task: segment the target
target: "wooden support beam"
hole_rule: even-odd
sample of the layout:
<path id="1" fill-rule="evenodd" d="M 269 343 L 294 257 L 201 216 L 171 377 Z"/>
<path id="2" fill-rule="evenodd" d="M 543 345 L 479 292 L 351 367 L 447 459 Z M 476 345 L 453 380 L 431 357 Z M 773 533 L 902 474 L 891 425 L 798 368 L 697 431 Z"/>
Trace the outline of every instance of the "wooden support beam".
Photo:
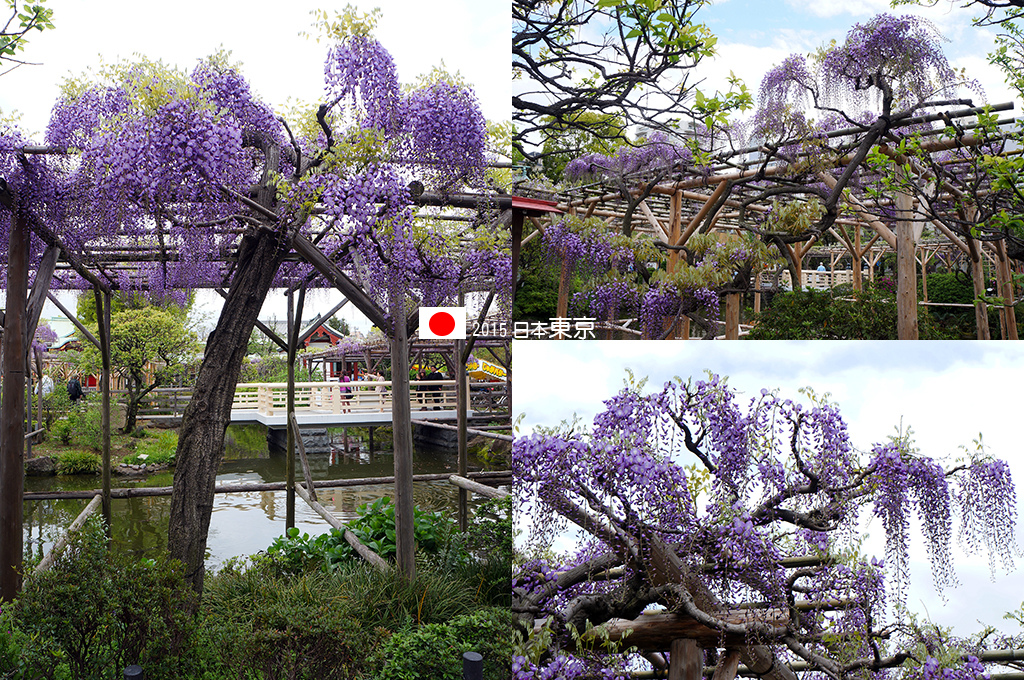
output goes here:
<path id="1" fill-rule="evenodd" d="M 289 423 L 299 454 L 307 490 L 313 501 L 317 500 L 316 491 L 313 482 L 310 468 L 300 430 L 295 415 L 294 411 L 289 413 Z"/>
<path id="2" fill-rule="evenodd" d="M 304 344 L 306 340 L 310 337 L 336 313 L 349 302 L 346 297 L 325 314 L 316 318 L 307 329 L 307 330 L 300 335 L 298 339 L 298 344 Z"/>
<path id="3" fill-rule="evenodd" d="M 873 229 L 895 250 L 897 249 L 897 241 L 896 236 L 886 225 L 869 213 L 864 205 L 855 197 L 851 195 L 847 195 L 844 199 L 849 206 L 853 209 L 857 217 L 867 225 Z M 838 182 L 832 175 L 826 172 L 819 172 L 817 177 L 832 190 L 837 186 Z"/>
<path id="4" fill-rule="evenodd" d="M 409 345 L 405 324 L 395 322 L 391 342 L 393 465 L 395 481 L 394 492 L 396 550 L 396 562 L 400 574 L 410 581 L 415 578 L 414 504 L 412 494 L 413 464 L 413 451 L 409 377 L 410 364 L 409 357 Z M 399 290 L 393 283 L 388 294 L 391 308 L 396 319 L 404 319 L 406 290 Z"/>
<path id="5" fill-rule="evenodd" d="M 510 231 L 511 229 L 511 291 L 510 308 L 514 308 L 514 303 L 515 295 L 518 283 L 518 272 L 521 256 L 523 240 L 524 214 L 522 210 L 513 210 Z"/>
<path id="6" fill-rule="evenodd" d="M 71 535 L 79 530 L 93 513 L 102 505 L 103 498 L 102 494 L 96 494 L 86 507 L 78 516 L 66 531 L 34 569 L 33 574 L 39 574 L 48 570 L 56 559 L 66 546 Z"/>
<path id="7" fill-rule="evenodd" d="M 33 337 L 38 324 L 56 264 L 59 250 L 56 246 L 48 245 L 44 252 L 36 271 L 36 275 L 28 301 L 27 307 L 26 334 L 26 343 L 30 343 Z"/>
<path id="8" fill-rule="evenodd" d="M 374 551 L 360 542 L 352 532 L 317 501 L 310 497 L 309 492 L 300 485 L 295 485 L 295 491 L 307 504 L 333 527 L 342 533 L 345 540 L 362 558 L 380 570 L 385 572 L 390 570 L 390 565 Z"/>
<path id="9" fill-rule="evenodd" d="M 510 494 L 506 491 L 475 482 L 459 475 L 451 475 L 449 478 L 450 483 L 462 489 L 476 493 L 491 498 L 504 498 Z"/>
<path id="10" fill-rule="evenodd" d="M 288 352 L 288 345 L 286 341 L 278 336 L 274 331 L 257 319 L 255 322 L 255 326 L 263 332 L 265 336 L 269 338 L 273 342 L 284 352 Z M 226 299 L 228 294 L 223 288 L 218 287 L 214 289 L 221 297 Z"/>
<path id="11" fill-rule="evenodd" d="M 65 247 L 58 237 L 36 216 L 30 214 L 25 217 L 31 229 L 48 247 L 53 246 L 60 250 L 71 267 L 90 284 L 96 289 L 108 294 L 112 292 L 112 288 L 105 282 L 100 279 L 82 263 L 80 259 L 69 249 Z"/>
<path id="12" fill-rule="evenodd" d="M 721 196 L 727 192 L 733 184 L 727 181 L 719 182 L 717 187 L 697 213 L 676 241 L 671 245 L 678 246 L 683 245 L 688 239 L 698 228 L 708 213 L 715 205 Z"/>
<path id="13" fill-rule="evenodd" d="M 657 236 L 666 242 L 670 242 L 668 233 L 664 226 L 656 216 L 648 205 L 647 205 L 646 199 L 639 204 L 641 211 Z"/>
<path id="14" fill-rule="evenodd" d="M 314 486 L 318 488 L 347 488 L 357 486 L 390 485 L 394 483 L 394 476 L 314 481 Z M 286 489 L 286 482 L 269 482 L 267 483 L 223 484 L 215 487 L 214 494 L 262 492 L 267 491 L 282 491 Z M 80 491 L 24 492 L 22 500 L 29 501 L 60 499 L 89 499 L 103 491 L 99 489 Z M 172 494 L 173 487 L 129 487 L 112 489 L 112 498 L 134 498 L 168 496 Z M 509 484 L 513 474 L 509 471 L 468 473 L 470 478 L 489 481 L 494 483 Z M 447 473 L 414 475 L 413 482 L 425 482 L 446 481 L 451 475 Z"/>
<path id="15" fill-rule="evenodd" d="M 53 293 L 47 293 L 48 299 L 68 318 L 78 331 L 82 333 L 85 338 L 98 349 L 101 349 L 101 343 L 77 318 L 75 314 L 66 308 Z"/>
<path id="16" fill-rule="evenodd" d="M 390 336 L 391 325 L 383 311 L 364 291 L 332 262 L 307 238 L 301 234 L 296 234 L 292 241 L 292 248 L 310 264 L 322 274 L 340 291 L 376 326 Z"/>
<path id="17" fill-rule="evenodd" d="M 688 616 L 668 612 L 644 613 L 634 620 L 615 619 L 595 628 L 593 633 L 582 636 L 584 640 L 592 639 L 599 640 L 604 639 L 606 632 L 610 641 L 625 640 L 629 645 L 641 650 L 664 651 L 669 649 L 673 640 L 690 639 L 704 646 L 717 647 L 723 644 L 730 646 L 740 646 L 748 643 L 743 636 L 724 635 L 718 630 L 707 627 Z M 756 610 L 721 610 L 712 614 L 716 618 L 729 624 L 739 625 L 755 622 L 763 622 L 772 627 L 786 626 L 789 615 L 782 609 Z"/>
<path id="18" fill-rule="evenodd" d="M 734 680 L 737 674 L 740 657 L 740 652 L 735 649 L 728 649 L 719 659 L 718 665 L 715 668 L 712 680 Z"/>
<path id="19" fill-rule="evenodd" d="M 725 340 L 739 340 L 739 321 L 742 298 L 741 293 L 728 293 L 725 297 Z"/>
<path id="20" fill-rule="evenodd" d="M 109 539 L 112 523 L 111 500 L 111 448 L 110 397 L 111 365 L 111 293 L 95 289 L 96 310 L 102 360 L 102 382 L 101 386 L 102 400 L 102 508 Z"/>

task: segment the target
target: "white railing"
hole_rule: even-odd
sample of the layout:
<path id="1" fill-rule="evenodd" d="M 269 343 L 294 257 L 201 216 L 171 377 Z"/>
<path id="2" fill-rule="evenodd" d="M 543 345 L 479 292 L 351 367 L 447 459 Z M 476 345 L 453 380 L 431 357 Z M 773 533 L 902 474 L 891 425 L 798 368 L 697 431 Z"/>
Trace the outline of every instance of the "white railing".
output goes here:
<path id="1" fill-rule="evenodd" d="M 829 271 L 807 270 L 802 270 L 803 287 L 823 290 L 844 284 L 853 285 L 853 271 L 844 269 L 833 272 Z M 761 272 L 753 282 L 754 288 L 769 288 L 774 281 L 775 276 L 774 272 Z M 779 286 L 792 291 L 792 278 L 787 268 L 779 275 Z M 866 271 L 863 276 L 867 277 Z"/>
<path id="2" fill-rule="evenodd" d="M 356 381 L 347 383 L 331 382 L 311 382 L 295 383 L 295 407 L 297 412 L 329 413 L 333 414 L 377 412 L 390 411 L 392 404 L 392 381 Z M 232 408 L 239 410 L 255 410 L 265 416 L 284 415 L 287 405 L 287 383 L 242 383 L 237 385 Z M 410 405 L 413 410 L 452 410 L 457 408 L 456 381 L 452 380 L 410 381 Z"/>

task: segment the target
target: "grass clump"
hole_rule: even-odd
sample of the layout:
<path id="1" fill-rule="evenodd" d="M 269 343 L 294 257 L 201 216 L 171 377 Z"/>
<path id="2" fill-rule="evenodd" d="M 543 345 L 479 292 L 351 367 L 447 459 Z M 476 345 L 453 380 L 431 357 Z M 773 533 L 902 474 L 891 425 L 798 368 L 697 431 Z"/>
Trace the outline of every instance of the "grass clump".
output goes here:
<path id="1" fill-rule="evenodd" d="M 99 474 L 101 470 L 101 460 L 99 455 L 91 451 L 77 450 L 66 450 L 60 452 L 57 456 L 57 470 L 58 474 L 66 475 L 87 474 Z"/>
<path id="2" fill-rule="evenodd" d="M 178 434 L 173 431 L 162 431 L 157 433 L 155 437 L 148 437 L 141 439 L 134 453 L 125 457 L 122 462 L 129 464 L 165 464 L 174 465 L 178 441 Z"/>

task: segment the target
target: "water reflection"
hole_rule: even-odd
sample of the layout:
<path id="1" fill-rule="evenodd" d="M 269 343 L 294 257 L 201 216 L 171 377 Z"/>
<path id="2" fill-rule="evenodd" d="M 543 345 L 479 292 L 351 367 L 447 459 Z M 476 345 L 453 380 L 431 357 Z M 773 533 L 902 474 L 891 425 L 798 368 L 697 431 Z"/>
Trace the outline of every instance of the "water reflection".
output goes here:
<path id="1" fill-rule="evenodd" d="M 214 569 L 233 556 L 247 555 L 264 549 L 285 530 L 286 496 L 284 491 L 219 494 L 215 496 L 208 542 L 207 566 Z M 217 478 L 218 483 L 251 483 L 284 481 L 286 458 L 283 452 L 268 450 L 263 426 L 230 427 L 224 462 Z M 171 499 L 167 497 L 112 499 L 113 538 L 120 546 L 141 556 L 165 548 Z M 24 532 L 26 552 L 41 557 L 54 541 L 84 508 L 88 500 L 69 500 L 26 501 Z M 382 477 L 393 474 L 393 458 L 390 451 L 369 453 L 365 443 L 351 451 L 309 455 L 313 480 Z M 343 522 L 354 518 L 358 506 L 393 492 L 388 485 L 363 486 L 316 489 L 319 501 Z M 457 488 L 442 482 L 415 482 L 413 493 L 415 504 L 424 509 L 454 511 L 458 498 Z M 457 456 L 453 453 L 417 447 L 414 457 L 414 475 L 457 471 Z M 99 486 L 99 477 L 59 477 L 26 478 L 26 491 L 95 489 Z M 315 536 L 328 530 L 327 523 L 296 497 L 296 527 Z M 171 486 L 173 479 L 172 473 L 163 472 L 135 482 L 114 477 L 114 486 Z"/>

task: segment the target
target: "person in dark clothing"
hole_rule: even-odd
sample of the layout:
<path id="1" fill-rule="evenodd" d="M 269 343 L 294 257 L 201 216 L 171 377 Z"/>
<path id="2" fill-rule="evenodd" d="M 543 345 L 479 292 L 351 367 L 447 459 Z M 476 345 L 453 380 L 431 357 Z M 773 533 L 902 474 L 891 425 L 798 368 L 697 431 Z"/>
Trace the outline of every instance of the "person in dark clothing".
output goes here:
<path id="1" fill-rule="evenodd" d="M 77 403 L 77 401 L 85 396 L 77 376 L 73 376 L 67 386 L 68 396 L 73 404 Z"/>
<path id="2" fill-rule="evenodd" d="M 438 385 L 429 386 L 430 393 L 428 396 L 432 397 L 432 401 L 436 404 L 442 401 L 442 395 L 441 391 L 442 387 Z M 426 380 L 432 381 L 435 380 L 443 380 L 444 376 L 440 372 L 433 368 L 430 373 L 426 376 Z M 432 410 L 438 410 L 442 407 L 434 406 Z"/>

